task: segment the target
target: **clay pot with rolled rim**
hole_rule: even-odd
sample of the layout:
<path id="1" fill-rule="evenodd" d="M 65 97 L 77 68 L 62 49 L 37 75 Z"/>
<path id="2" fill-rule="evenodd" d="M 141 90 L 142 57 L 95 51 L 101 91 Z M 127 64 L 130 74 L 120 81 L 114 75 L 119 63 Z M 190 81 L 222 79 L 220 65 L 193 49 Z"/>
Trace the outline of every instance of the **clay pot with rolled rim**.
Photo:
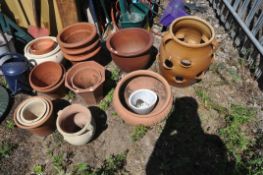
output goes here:
<path id="1" fill-rule="evenodd" d="M 66 27 L 61 31 L 59 33 L 57 37 L 57 40 L 60 46 L 64 48 L 74 48 L 82 46 L 88 44 L 93 41 L 97 34 L 96 28 L 94 24 L 89 23 L 81 22 L 83 23 L 78 23 L 70 25 Z"/>
<path id="2" fill-rule="evenodd" d="M 44 137 L 52 133 L 55 129 L 55 117 L 53 113 L 53 106 L 52 102 L 48 98 L 42 97 L 32 97 L 28 99 L 27 99 L 20 104 L 15 110 L 14 114 L 14 118 L 13 118 L 16 125 L 20 128 L 25 129 L 29 131 L 33 134 Z M 35 122 L 37 123 L 32 123 L 32 125 L 28 126 L 26 126 L 20 123 L 17 119 L 21 112 L 21 106 L 28 102 L 32 101 L 30 100 L 35 100 L 35 98 L 41 99 L 45 100 L 48 104 L 49 105 L 49 109 L 46 114 L 42 117 L 41 121 Z"/>
<path id="3" fill-rule="evenodd" d="M 57 64 L 59 63 L 48 61 L 50 62 L 45 62 L 38 65 L 34 67 L 31 71 L 29 75 L 29 81 L 32 88 L 37 91 L 46 90 L 53 87 L 57 84 L 58 84 L 61 79 L 63 76 L 63 69 L 60 64 Z"/>
<path id="4" fill-rule="evenodd" d="M 105 81 L 105 68 L 97 63 L 93 61 L 88 61 L 90 62 L 86 62 L 78 63 L 74 65 L 67 71 L 66 75 L 65 86 L 78 95 L 89 105 L 96 104 L 103 98 L 103 85 Z"/>
<path id="5" fill-rule="evenodd" d="M 53 40 L 49 38 L 44 38 L 37 40 L 38 41 L 32 43 L 30 46 L 29 50 L 31 54 L 40 55 L 45 54 L 51 51 L 56 47 L 57 43 Z"/>
<path id="6" fill-rule="evenodd" d="M 122 29 L 112 34 L 107 40 L 106 44 L 107 48 L 110 52 L 113 60 L 120 68 L 121 69 L 126 72 L 130 72 L 136 70 L 145 68 L 149 63 L 151 58 L 151 50 L 153 43 L 153 38 L 152 34 L 147 31 L 147 30 L 139 28 L 129 28 L 127 29 Z"/>
<path id="7" fill-rule="evenodd" d="M 168 83 L 162 76 L 154 72 L 147 70 L 138 70 L 140 71 L 135 71 L 128 74 L 119 81 L 114 91 L 113 100 L 113 106 L 118 115 L 127 123 L 133 125 L 140 125 L 151 126 L 160 122 L 166 118 L 170 111 L 172 107 L 173 102 L 173 98 L 170 85 Z M 149 113 L 144 115 L 139 115 L 129 109 L 128 105 L 128 101 L 130 94 L 139 89 L 148 89 L 153 91 L 157 94 L 158 100 L 153 110 Z"/>
<path id="8" fill-rule="evenodd" d="M 73 104 L 69 106 L 58 112 L 58 117 L 56 121 L 56 125 L 59 132 L 64 138 L 64 140 L 73 145 L 83 145 L 89 142 L 92 138 L 95 132 L 96 125 L 94 120 L 89 109 L 81 105 L 77 104 Z"/>
<path id="9" fill-rule="evenodd" d="M 44 62 L 51 61 L 59 63 L 61 63 L 64 57 L 62 51 L 60 50 L 60 46 L 57 44 L 56 37 L 48 36 L 42 36 L 44 37 L 40 37 L 33 40 L 28 43 L 27 44 L 24 48 L 24 54 L 27 59 L 31 62 L 37 64 L 43 63 Z M 50 39 L 54 41 L 55 42 L 55 46 L 50 52 L 39 55 L 33 54 L 30 53 L 30 49 L 31 45 L 40 40 L 42 40 L 43 39 Z"/>

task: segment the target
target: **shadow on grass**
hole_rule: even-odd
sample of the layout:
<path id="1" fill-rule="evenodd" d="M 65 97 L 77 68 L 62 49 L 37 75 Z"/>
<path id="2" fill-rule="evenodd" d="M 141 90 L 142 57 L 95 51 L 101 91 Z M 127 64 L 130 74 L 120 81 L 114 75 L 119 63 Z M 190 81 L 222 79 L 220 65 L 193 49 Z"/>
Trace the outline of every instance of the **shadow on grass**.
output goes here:
<path id="1" fill-rule="evenodd" d="M 190 97 L 184 97 L 176 100 L 174 106 L 174 111 L 168 119 L 166 123 L 165 127 L 158 140 L 146 167 L 146 175 L 158 175 L 162 174 L 173 175 L 218 175 L 233 174 L 234 166 L 234 162 L 230 163 L 227 159 L 227 150 L 224 144 L 218 136 L 214 135 L 205 134 L 201 127 L 200 119 L 197 111 L 198 109 L 198 104 L 194 98 Z"/>

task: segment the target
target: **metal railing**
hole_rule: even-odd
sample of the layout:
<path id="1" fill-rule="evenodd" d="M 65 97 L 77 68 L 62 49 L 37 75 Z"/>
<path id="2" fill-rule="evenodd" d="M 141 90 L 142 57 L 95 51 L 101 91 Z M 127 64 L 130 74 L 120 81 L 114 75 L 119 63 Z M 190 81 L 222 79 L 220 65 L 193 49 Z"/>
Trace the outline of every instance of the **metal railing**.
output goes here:
<path id="1" fill-rule="evenodd" d="M 209 0 L 212 6 L 216 12 L 220 20 L 225 27 L 225 28 L 230 34 L 234 41 L 235 46 L 239 48 L 240 53 L 246 58 L 247 58 L 250 69 L 254 72 L 255 78 L 261 81 L 263 77 L 263 0 Z"/>

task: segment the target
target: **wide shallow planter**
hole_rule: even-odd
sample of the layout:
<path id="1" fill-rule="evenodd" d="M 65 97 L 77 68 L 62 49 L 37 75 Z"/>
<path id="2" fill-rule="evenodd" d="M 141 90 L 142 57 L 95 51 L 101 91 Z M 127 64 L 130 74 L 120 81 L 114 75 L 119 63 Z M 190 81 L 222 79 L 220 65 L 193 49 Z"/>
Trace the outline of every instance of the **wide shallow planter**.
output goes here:
<path id="1" fill-rule="evenodd" d="M 165 119 L 169 113 L 171 109 L 173 101 L 173 98 L 170 85 L 167 82 L 162 76 L 158 74 L 148 70 L 139 70 L 128 74 L 123 78 L 119 81 L 114 91 L 113 100 L 113 106 L 118 115 L 127 123 L 133 125 L 141 125 L 150 126 L 158 123 Z M 143 115 L 138 114 L 134 112 L 130 109 L 128 105 L 129 101 L 128 101 L 131 94 L 135 91 L 140 89 L 147 89 L 152 91 L 156 93 L 158 97 L 158 101 L 156 103 L 152 111 L 147 114 Z"/>
<path id="2" fill-rule="evenodd" d="M 103 97 L 103 85 L 105 81 L 105 68 L 97 63 L 93 61 L 88 61 L 90 62 L 86 62 L 78 63 L 73 66 L 67 71 L 66 75 L 65 86 L 69 88 L 72 91 L 79 96 L 89 105 L 93 105 L 98 103 Z"/>
<path id="3" fill-rule="evenodd" d="M 78 62 L 87 60 L 93 57 L 98 54 L 101 49 L 101 45 L 99 37 L 96 31 L 96 26 L 90 23 L 76 23 L 65 28 L 58 34 L 57 39 L 60 46 L 66 59 L 72 62 Z"/>
<path id="4" fill-rule="evenodd" d="M 32 97 L 25 100 L 21 103 L 18 106 L 15 110 L 14 115 L 14 121 L 16 125 L 20 128 L 27 130 L 36 135 L 41 136 L 46 136 L 52 133 L 55 129 L 55 118 L 53 112 L 53 105 L 51 101 L 47 98 L 43 97 Z"/>
<path id="5" fill-rule="evenodd" d="M 200 79 L 204 73 L 209 67 L 213 60 L 213 55 L 216 50 L 218 44 L 215 39 L 215 34 L 214 30 L 210 24 L 203 20 L 197 17 L 190 16 L 186 16 L 176 19 L 170 26 L 169 31 L 165 32 L 160 46 L 159 65 L 160 70 L 162 75 L 172 84 L 184 84 L 190 80 Z"/>
<path id="6" fill-rule="evenodd" d="M 63 65 L 57 63 L 47 62 L 39 65 L 34 68 L 30 73 L 29 78 L 30 84 L 33 89 L 39 93 L 48 97 L 51 99 L 55 99 L 60 98 L 64 96 L 66 92 L 66 89 L 64 84 L 66 73 L 66 71 Z M 46 66 L 50 66 L 49 68 Z"/>
<path id="7" fill-rule="evenodd" d="M 95 132 L 96 125 L 94 120 L 89 109 L 81 105 L 77 104 L 74 104 L 69 106 L 58 112 L 58 117 L 56 121 L 56 125 L 59 132 L 62 136 L 63 136 L 64 140 L 73 145 L 83 145 L 89 142 L 92 138 Z"/>
<path id="8" fill-rule="evenodd" d="M 116 32 L 109 37 L 106 43 L 107 48 L 110 52 L 113 60 L 123 71 L 128 72 L 145 68 L 149 63 L 151 58 L 151 50 L 153 42 L 153 35 L 144 29 L 138 28 L 129 28 L 127 29 L 123 29 Z"/>
<path id="9" fill-rule="evenodd" d="M 54 49 L 56 47 L 57 43 L 53 40 L 49 38 L 44 38 L 40 39 L 32 43 L 29 48 L 29 52 L 32 54 L 38 55 L 42 55 L 48 53 Z"/>

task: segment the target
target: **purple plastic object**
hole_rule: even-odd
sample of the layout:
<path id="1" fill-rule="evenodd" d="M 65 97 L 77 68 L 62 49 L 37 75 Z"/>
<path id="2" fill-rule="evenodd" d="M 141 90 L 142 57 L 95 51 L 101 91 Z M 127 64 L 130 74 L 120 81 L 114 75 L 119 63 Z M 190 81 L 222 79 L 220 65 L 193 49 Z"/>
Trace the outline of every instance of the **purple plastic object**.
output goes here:
<path id="1" fill-rule="evenodd" d="M 172 22 L 174 20 L 179 17 L 188 15 L 185 11 L 184 4 L 184 0 L 171 0 L 164 11 L 164 12 L 160 20 L 160 23 L 164 26 L 168 27 Z"/>

